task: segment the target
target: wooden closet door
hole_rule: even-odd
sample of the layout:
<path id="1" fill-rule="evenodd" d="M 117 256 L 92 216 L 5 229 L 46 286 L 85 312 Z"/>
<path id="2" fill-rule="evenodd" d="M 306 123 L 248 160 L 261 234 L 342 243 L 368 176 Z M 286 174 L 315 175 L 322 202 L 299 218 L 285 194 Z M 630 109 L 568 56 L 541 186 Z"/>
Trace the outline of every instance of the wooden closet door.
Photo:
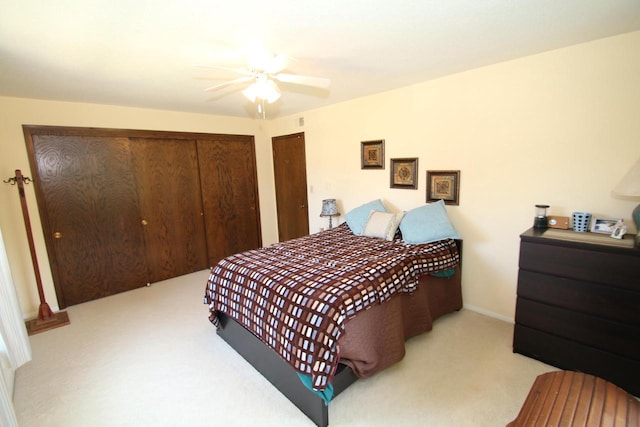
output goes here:
<path id="1" fill-rule="evenodd" d="M 149 281 L 154 282 L 208 268 L 207 252 L 195 140 L 181 140 L 162 138 L 131 138 L 131 144 L 140 210 L 140 221 L 144 230 L 150 274 Z"/>
<path id="2" fill-rule="evenodd" d="M 217 135 L 206 139 L 198 139 L 197 145 L 200 174 L 209 260 L 211 267 L 221 259 L 235 253 L 257 248 L 261 246 L 261 237 L 256 166 L 254 140 L 252 136 Z"/>
<path id="3" fill-rule="evenodd" d="M 36 189 L 39 193 L 39 208 L 59 304 L 61 308 L 143 286 L 147 283 L 149 275 L 147 266 L 145 244 L 139 217 L 139 211 L 135 179 L 132 170 L 129 139 L 96 136 L 51 135 L 32 134 L 29 129 L 24 128 L 28 149 L 33 151 L 31 158 Z"/>

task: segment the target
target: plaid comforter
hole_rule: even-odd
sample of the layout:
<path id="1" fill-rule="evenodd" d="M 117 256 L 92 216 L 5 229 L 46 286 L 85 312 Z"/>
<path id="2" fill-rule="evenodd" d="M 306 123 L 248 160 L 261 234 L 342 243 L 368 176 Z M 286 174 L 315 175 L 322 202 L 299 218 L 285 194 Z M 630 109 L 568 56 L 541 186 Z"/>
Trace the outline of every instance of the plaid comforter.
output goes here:
<path id="1" fill-rule="evenodd" d="M 205 293 L 205 302 L 210 308 L 210 321 L 219 328 L 216 311 L 222 311 L 241 324 L 274 350 L 297 371 L 312 376 L 313 389 L 324 390 L 334 375 L 339 359 L 338 340 L 344 331 L 345 323 L 359 312 L 387 300 L 399 292 L 412 292 L 417 285 L 419 275 L 453 268 L 460 260 L 454 240 L 449 239 L 429 244 L 406 244 L 400 238 L 393 241 L 354 235 L 345 223 L 333 229 L 227 257 L 211 269 Z"/>

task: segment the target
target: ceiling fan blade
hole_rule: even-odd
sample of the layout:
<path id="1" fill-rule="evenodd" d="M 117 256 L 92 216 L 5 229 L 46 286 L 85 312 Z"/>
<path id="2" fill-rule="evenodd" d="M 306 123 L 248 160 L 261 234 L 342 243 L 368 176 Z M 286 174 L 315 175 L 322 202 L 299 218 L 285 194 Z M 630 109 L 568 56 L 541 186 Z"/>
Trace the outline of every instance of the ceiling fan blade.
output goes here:
<path id="1" fill-rule="evenodd" d="M 330 83 L 330 79 L 318 77 L 306 76 L 292 74 L 280 73 L 281 74 L 272 75 L 273 78 L 281 82 L 312 86 L 323 88 L 329 87 Z"/>
<path id="2" fill-rule="evenodd" d="M 243 75 L 252 76 L 253 76 L 253 72 L 244 69 L 227 67 L 223 66 L 211 65 L 193 64 L 193 66 L 198 67 L 216 69 L 228 71 Z"/>
<path id="3" fill-rule="evenodd" d="M 229 85 L 240 83 L 248 82 L 254 80 L 254 76 L 248 76 L 246 77 L 242 77 L 225 82 L 212 86 L 208 88 L 204 89 L 204 91 L 214 91 Z"/>

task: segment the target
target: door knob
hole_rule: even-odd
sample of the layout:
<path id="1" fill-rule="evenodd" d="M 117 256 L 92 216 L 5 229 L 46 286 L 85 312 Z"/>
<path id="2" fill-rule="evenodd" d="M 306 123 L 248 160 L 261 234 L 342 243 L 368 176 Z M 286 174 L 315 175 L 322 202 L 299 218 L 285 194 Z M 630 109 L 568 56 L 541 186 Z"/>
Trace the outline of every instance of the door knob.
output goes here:
<path id="1" fill-rule="evenodd" d="M 145 226 L 149 223 L 144 219 L 142 219 L 141 223 L 144 227 Z"/>
<path id="2" fill-rule="evenodd" d="M 301 207 L 299 208 L 304 209 L 305 208 L 305 204 L 303 204 L 299 206 Z"/>
<path id="3" fill-rule="evenodd" d="M 54 232 L 53 236 L 55 239 L 59 239 L 62 238 L 62 233 L 60 232 Z"/>

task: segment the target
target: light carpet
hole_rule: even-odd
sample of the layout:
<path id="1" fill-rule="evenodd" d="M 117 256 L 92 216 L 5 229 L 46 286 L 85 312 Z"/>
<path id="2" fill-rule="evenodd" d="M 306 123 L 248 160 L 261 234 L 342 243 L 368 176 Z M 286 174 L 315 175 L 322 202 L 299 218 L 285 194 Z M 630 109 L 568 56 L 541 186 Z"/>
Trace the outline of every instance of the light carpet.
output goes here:
<path id="1" fill-rule="evenodd" d="M 152 426 L 314 426 L 312 422 L 220 338 L 208 320 L 208 308 L 202 303 L 208 271 L 202 271 L 154 284 L 150 286 L 68 308 L 71 325 L 31 336 L 33 360 L 17 370 L 14 401 L 20 427 L 54 426 L 77 427 Z M 433 331 L 408 340 L 405 360 L 368 379 L 358 381 L 330 403 L 329 420 L 331 426 L 503 426 L 515 418 L 536 376 L 555 368 L 512 352 L 513 325 L 464 309 L 436 320 Z"/>

